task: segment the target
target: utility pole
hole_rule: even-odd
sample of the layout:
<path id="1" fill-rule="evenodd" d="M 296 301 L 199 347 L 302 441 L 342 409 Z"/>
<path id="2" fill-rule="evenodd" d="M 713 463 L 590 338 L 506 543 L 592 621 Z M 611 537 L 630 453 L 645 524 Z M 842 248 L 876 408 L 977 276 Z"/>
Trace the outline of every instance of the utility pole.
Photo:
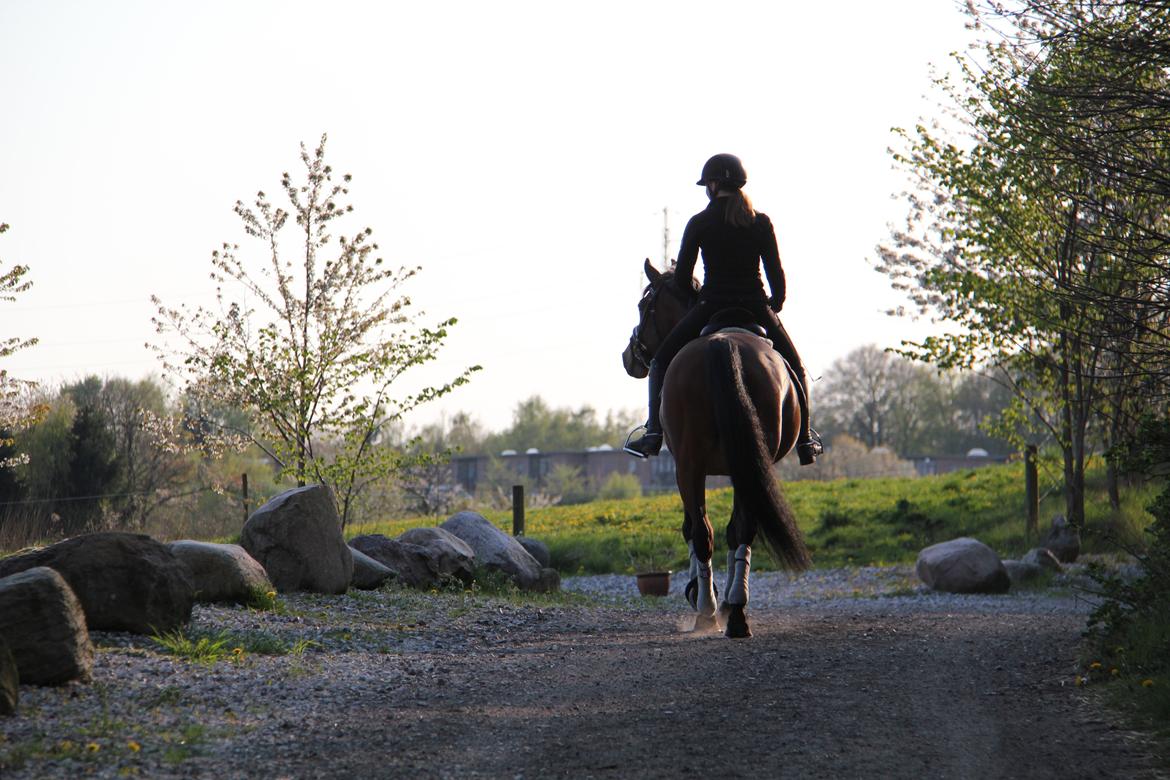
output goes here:
<path id="1" fill-rule="evenodd" d="M 668 218 L 668 207 L 664 206 L 662 211 L 663 213 L 663 268 L 666 269 L 670 268 L 669 247 L 670 236 Z"/>

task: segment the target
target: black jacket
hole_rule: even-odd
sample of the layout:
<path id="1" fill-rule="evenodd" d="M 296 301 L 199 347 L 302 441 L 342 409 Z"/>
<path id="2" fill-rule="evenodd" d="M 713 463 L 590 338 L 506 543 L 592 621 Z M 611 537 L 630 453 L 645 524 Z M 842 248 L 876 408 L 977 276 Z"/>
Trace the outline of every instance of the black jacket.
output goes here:
<path id="1" fill-rule="evenodd" d="M 685 290 L 689 288 L 700 249 L 703 257 L 704 282 L 699 298 L 721 303 L 733 303 L 767 298 L 759 271 L 761 258 L 772 294 L 772 307 L 778 310 L 785 299 L 785 279 L 780 260 L 773 226 L 768 216 L 758 211 L 751 227 L 732 226 L 724 218 L 727 198 L 716 198 L 701 212 L 692 217 L 684 230 L 677 263 L 675 282 Z"/>

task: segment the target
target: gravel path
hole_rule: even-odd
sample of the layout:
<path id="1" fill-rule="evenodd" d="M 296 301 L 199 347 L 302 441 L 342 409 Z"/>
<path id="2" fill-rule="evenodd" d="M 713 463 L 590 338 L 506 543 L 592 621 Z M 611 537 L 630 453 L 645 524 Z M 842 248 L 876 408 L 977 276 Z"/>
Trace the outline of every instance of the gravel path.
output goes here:
<path id="1" fill-rule="evenodd" d="M 743 642 L 685 632 L 689 617 L 677 575 L 668 599 L 639 599 L 629 577 L 567 578 L 563 595 L 551 597 L 454 593 L 422 594 L 396 589 L 334 597 L 291 595 L 277 614 L 222 607 L 197 607 L 191 633 L 208 637 L 229 631 L 226 648 L 249 648 L 208 665 L 169 656 L 148 638 L 94 632 L 99 651 L 92 683 L 52 688 L 23 687 L 20 716 L 0 721 L 0 778 L 141 777 L 153 778 L 388 777 L 719 777 L 1163 777 L 1142 738 L 1121 728 L 1087 690 L 1073 687 L 1078 638 L 1090 605 L 1069 579 L 1050 588 L 997 597 L 962 597 L 923 593 L 907 567 L 816 571 L 793 580 L 780 573 L 753 574 L 751 616 L 756 637 Z"/>

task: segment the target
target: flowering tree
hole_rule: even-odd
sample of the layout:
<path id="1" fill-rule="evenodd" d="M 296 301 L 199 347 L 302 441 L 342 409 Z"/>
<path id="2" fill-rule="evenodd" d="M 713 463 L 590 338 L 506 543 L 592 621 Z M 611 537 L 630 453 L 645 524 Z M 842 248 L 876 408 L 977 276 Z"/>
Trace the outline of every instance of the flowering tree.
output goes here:
<path id="1" fill-rule="evenodd" d="M 156 298 L 155 326 L 161 335 L 176 335 L 183 346 L 177 353 L 157 348 L 169 373 L 182 378 L 199 427 L 226 430 L 262 447 L 301 486 L 312 480 L 331 485 L 345 523 L 355 500 L 365 485 L 400 468 L 405 457 L 400 450 L 377 445 L 387 428 L 411 410 L 464 384 L 479 366 L 469 367 L 444 384 L 404 396 L 392 396 L 393 385 L 409 368 L 433 361 L 455 318 L 447 319 L 433 327 L 417 326 L 409 298 L 397 292 L 419 269 L 384 267 L 369 227 L 350 236 L 333 234 L 334 222 L 353 211 L 345 201 L 351 176 L 347 174 L 335 181 L 333 169 L 325 163 L 325 135 L 312 153 L 302 144 L 303 182 L 283 173 L 281 187 L 289 207 L 275 206 L 262 191 L 251 206 L 235 203 L 246 234 L 263 244 L 262 256 L 253 263 L 238 255 L 239 246 L 228 243 L 212 254 L 212 277 L 218 285 L 218 308 L 167 308 Z M 215 418 L 210 410 L 228 407 L 248 411 L 249 425 L 237 428 Z M 286 251 L 280 240 L 291 230 L 296 236 L 296 250 Z"/>
<path id="2" fill-rule="evenodd" d="M 10 435 L 13 431 L 27 423 L 32 418 L 22 399 L 22 392 L 29 387 L 31 383 L 12 378 L 6 369 L 0 366 L 0 446 L 11 445 Z M 33 283 L 25 278 L 29 270 L 27 266 L 16 265 L 5 271 L 0 263 L 0 300 L 14 302 L 18 294 L 26 292 Z M 0 359 L 6 358 L 18 351 L 31 347 L 37 343 L 37 338 L 10 337 L 0 338 Z M 11 227 L 7 224 L 0 223 L 0 235 Z M 11 465 L 10 458 L 0 462 L 0 467 Z"/>

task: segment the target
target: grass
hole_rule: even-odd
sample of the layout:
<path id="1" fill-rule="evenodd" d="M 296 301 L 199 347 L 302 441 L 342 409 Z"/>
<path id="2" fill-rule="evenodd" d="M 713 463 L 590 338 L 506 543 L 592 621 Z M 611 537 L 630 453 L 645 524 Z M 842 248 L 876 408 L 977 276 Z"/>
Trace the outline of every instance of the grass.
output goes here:
<path id="1" fill-rule="evenodd" d="M 224 630 L 213 634 L 175 630 L 151 636 L 152 640 L 167 652 L 191 662 L 212 665 L 220 661 L 243 662 L 249 654 L 262 655 L 291 655 L 300 656 L 320 643 L 311 640 L 299 639 L 291 642 L 266 631 L 233 632 Z"/>
<path id="2" fill-rule="evenodd" d="M 1017 463 L 918 478 L 844 479 L 831 482 L 800 481 L 783 485 L 813 554 L 814 566 L 825 567 L 913 562 L 923 545 L 960 536 L 973 536 L 993 547 L 1005 558 L 1021 555 L 1034 545 L 1025 536 L 1024 466 Z M 564 574 L 627 573 L 653 569 L 682 569 L 687 565 L 687 551 L 681 537 L 682 506 L 674 493 L 631 499 L 527 510 L 525 533 L 548 544 L 554 566 Z M 1144 509 L 1155 488 L 1135 488 L 1124 493 L 1120 511 L 1111 510 L 1105 490 L 1103 469 L 1091 471 L 1087 487 L 1086 526 L 1083 542 L 1085 552 L 1113 552 L 1118 541 L 1130 544 L 1141 541 L 1141 530 L 1151 521 Z M 724 530 L 731 507 L 730 489 L 707 491 L 707 511 L 715 530 L 716 561 L 725 553 Z M 395 536 L 410 528 L 440 524 L 444 517 L 415 517 L 350 526 L 347 536 L 371 533 Z M 1063 513 L 1063 498 L 1057 489 L 1041 503 L 1041 533 L 1054 515 Z M 511 531 L 511 512 L 493 510 L 483 514 L 504 531 Z M 762 553 L 752 560 L 757 569 L 776 568 Z"/>

